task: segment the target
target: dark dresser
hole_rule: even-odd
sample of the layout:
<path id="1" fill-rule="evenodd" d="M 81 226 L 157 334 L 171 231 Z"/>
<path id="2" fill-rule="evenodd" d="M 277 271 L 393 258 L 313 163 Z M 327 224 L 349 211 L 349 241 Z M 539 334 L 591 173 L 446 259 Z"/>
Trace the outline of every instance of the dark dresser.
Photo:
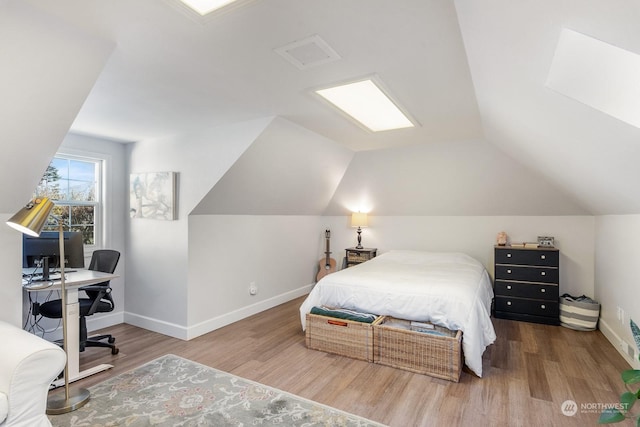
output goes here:
<path id="1" fill-rule="evenodd" d="M 559 325 L 559 250 L 554 248 L 519 248 L 508 246 L 495 246 L 494 317 L 555 325 Z"/>

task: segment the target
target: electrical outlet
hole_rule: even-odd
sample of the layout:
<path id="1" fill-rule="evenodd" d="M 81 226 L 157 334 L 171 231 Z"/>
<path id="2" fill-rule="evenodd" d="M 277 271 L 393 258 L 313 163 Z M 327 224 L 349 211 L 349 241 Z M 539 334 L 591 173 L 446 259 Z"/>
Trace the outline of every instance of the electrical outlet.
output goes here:
<path id="1" fill-rule="evenodd" d="M 627 342 L 627 353 L 633 361 L 636 358 L 635 353 L 634 347 L 631 344 L 630 346 Z"/>
<path id="2" fill-rule="evenodd" d="M 622 338 L 619 342 L 619 346 L 620 352 L 624 355 L 628 355 L 631 359 L 635 359 L 635 351 L 634 347 L 624 340 Z"/>
<path id="3" fill-rule="evenodd" d="M 257 294 L 258 292 L 258 288 L 255 282 L 251 282 L 249 288 L 249 294 L 252 295 L 252 296 Z"/>

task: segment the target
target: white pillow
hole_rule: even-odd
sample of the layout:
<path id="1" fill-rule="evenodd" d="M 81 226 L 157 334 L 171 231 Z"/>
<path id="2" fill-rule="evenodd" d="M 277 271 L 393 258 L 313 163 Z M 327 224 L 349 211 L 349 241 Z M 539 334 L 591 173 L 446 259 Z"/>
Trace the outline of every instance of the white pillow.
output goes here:
<path id="1" fill-rule="evenodd" d="M 6 395 L 2 392 L 0 392 L 0 424 L 3 423 L 6 418 L 8 414 L 8 400 Z"/>

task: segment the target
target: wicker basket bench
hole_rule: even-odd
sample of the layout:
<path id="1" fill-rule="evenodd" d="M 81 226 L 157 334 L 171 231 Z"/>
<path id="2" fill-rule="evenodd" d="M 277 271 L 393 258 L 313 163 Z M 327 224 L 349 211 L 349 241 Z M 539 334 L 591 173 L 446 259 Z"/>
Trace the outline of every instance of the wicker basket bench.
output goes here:
<path id="1" fill-rule="evenodd" d="M 372 323 L 366 323 L 308 313 L 306 317 L 306 344 L 308 348 L 338 355 L 380 364 L 452 381 L 458 382 L 461 374 L 463 362 L 461 343 L 462 339 L 462 331 L 453 331 L 437 325 L 429 325 L 427 331 L 412 330 L 411 322 L 387 316 L 381 316 Z"/>
<path id="2" fill-rule="evenodd" d="M 458 382 L 461 374 L 463 361 L 461 348 L 462 336 L 462 331 L 453 331 L 437 325 L 430 325 L 431 331 L 422 332 L 413 330 L 410 321 L 385 316 L 373 326 L 374 334 L 374 362 L 393 367 L 452 381 Z"/>
<path id="3" fill-rule="evenodd" d="M 309 348 L 361 360 L 373 362 L 373 333 L 372 324 L 348 320 L 313 314 L 306 314 L 306 346 Z"/>

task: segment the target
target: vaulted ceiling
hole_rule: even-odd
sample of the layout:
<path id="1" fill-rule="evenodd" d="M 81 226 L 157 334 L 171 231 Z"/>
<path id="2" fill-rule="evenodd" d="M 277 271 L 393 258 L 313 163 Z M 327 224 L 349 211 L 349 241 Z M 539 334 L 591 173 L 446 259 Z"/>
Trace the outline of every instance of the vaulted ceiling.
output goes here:
<path id="1" fill-rule="evenodd" d="M 484 140 L 573 196 L 592 214 L 640 213 L 640 198 L 636 196 L 636 183 L 640 182 L 640 170 L 634 166 L 640 155 L 640 130 L 548 89 L 545 84 L 561 30 L 566 27 L 640 54 L 640 4 L 630 0 L 397 0 L 254 0 L 235 10 L 203 19 L 186 11 L 177 0 L 55 0 L 0 0 L 7 9 L 27 2 L 33 10 L 84 35 L 115 46 L 70 130 L 126 141 L 137 141 L 269 116 L 278 116 L 356 151 L 397 148 L 409 145 Z M 311 89 L 374 74 L 382 81 L 389 92 L 419 124 L 416 128 L 376 133 L 365 131 L 312 96 Z M 316 34 L 340 55 L 338 60 L 300 70 L 275 52 L 277 48 Z"/>
<path id="2" fill-rule="evenodd" d="M 58 0 L 54 2 L 31 1 L 34 5 L 95 35 L 116 42 L 117 47 L 73 125 L 73 130 L 133 141 L 163 136 L 192 128 L 237 122 L 265 116 L 280 116 L 357 150 L 431 141 L 478 137 L 481 133 L 480 118 L 453 2 L 415 0 L 399 2 L 359 0 L 351 1 L 257 0 L 228 13 L 204 19 L 181 8 L 179 0 L 120 0 L 110 1 Z M 400 104 L 414 116 L 421 126 L 410 130 L 374 134 L 363 130 L 313 97 L 312 88 L 376 74 Z M 337 61 L 300 70 L 276 53 L 275 49 L 314 35 L 321 37 L 341 57 Z"/>

